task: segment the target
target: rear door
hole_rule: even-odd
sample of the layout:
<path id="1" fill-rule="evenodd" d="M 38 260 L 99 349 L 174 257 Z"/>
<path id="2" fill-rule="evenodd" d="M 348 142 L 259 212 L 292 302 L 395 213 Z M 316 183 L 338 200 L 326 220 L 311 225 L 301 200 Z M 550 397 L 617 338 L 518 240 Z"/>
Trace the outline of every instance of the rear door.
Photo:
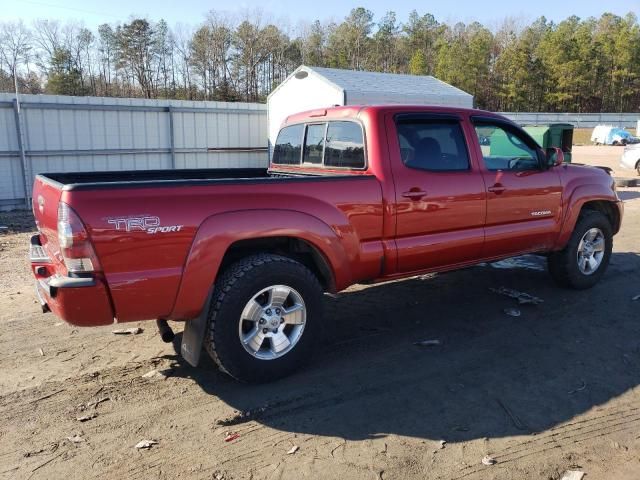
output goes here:
<path id="1" fill-rule="evenodd" d="M 486 192 L 481 173 L 474 163 L 467 147 L 468 140 L 459 117 L 452 115 L 401 114 L 387 116 L 386 122 L 390 159 L 395 186 L 396 238 L 398 257 L 398 271 L 403 273 L 466 262 L 480 257 L 484 238 L 484 224 L 486 209 Z"/>
<path id="2" fill-rule="evenodd" d="M 545 167 L 544 158 L 539 147 L 524 131 L 512 124 L 497 119 L 487 118 L 475 118 L 473 124 L 477 139 L 474 146 L 482 164 L 482 173 L 487 189 L 487 214 L 483 255 L 487 258 L 547 249 L 553 245 L 560 226 L 561 214 L 562 187 L 557 169 Z"/>

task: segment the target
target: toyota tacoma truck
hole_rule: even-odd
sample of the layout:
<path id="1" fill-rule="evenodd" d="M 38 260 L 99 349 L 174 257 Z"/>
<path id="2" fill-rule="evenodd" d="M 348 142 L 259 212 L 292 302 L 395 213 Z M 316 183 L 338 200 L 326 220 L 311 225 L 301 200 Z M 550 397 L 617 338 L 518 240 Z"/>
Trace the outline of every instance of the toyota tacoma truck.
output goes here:
<path id="1" fill-rule="evenodd" d="M 612 238 L 620 229 L 623 207 L 610 174 L 599 168 L 564 164 L 560 149 L 543 150 L 519 126 L 499 115 L 479 110 L 398 105 L 326 108 L 293 115 L 285 120 L 274 146 L 268 169 L 213 169 L 39 174 L 33 188 L 33 208 L 38 230 L 31 240 L 30 257 L 42 310 L 51 312 L 75 326 L 91 326 L 156 319 L 164 338 L 171 339 L 166 320 L 186 321 L 180 353 L 194 366 L 204 348 L 222 371 L 237 379 L 252 382 L 269 381 L 289 374 L 309 357 L 325 326 L 322 314 L 323 293 L 336 293 L 356 283 L 380 282 L 432 272 L 441 272 L 528 253 L 545 254 L 551 276 L 560 286 L 581 289 L 592 287 L 605 273 L 612 250 Z"/>

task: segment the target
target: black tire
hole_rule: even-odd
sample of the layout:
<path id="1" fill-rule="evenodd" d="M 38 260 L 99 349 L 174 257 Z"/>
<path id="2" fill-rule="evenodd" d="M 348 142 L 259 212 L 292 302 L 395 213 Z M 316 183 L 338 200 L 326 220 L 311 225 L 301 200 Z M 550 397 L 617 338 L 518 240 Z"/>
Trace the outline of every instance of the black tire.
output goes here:
<path id="1" fill-rule="evenodd" d="M 305 363 L 311 357 L 320 332 L 323 302 L 323 290 L 316 276 L 305 266 L 291 258 L 272 254 L 257 254 L 247 257 L 229 266 L 220 276 L 215 285 L 209 313 L 209 322 L 204 340 L 205 348 L 221 371 L 240 381 L 258 383 L 273 381 L 288 375 Z M 293 288 L 302 296 L 306 309 L 306 321 L 302 335 L 292 349 L 279 358 L 265 360 L 257 358 L 245 350 L 239 336 L 239 323 L 241 314 L 248 301 L 260 291 L 272 285 L 285 285 Z"/>
<path id="2" fill-rule="evenodd" d="M 604 274 L 608 266 L 612 250 L 613 240 L 612 227 L 607 217 L 602 212 L 591 210 L 586 210 L 581 213 L 568 243 L 563 250 L 551 253 L 548 257 L 548 269 L 555 282 L 560 286 L 575 289 L 585 289 L 590 288 L 596 284 Z M 603 232 L 605 243 L 604 255 L 600 264 L 594 272 L 586 275 L 579 270 L 577 258 L 579 244 L 586 232 L 593 228 L 598 228 Z"/>
<path id="3" fill-rule="evenodd" d="M 638 175 L 640 176 L 640 161 L 638 161 L 636 165 L 636 170 Z"/>

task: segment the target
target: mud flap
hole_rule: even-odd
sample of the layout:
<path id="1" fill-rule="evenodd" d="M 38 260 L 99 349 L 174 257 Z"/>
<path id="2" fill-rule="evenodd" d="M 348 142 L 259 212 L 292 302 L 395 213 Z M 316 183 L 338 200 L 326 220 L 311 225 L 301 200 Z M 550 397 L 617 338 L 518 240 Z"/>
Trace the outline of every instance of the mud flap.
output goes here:
<path id="1" fill-rule="evenodd" d="M 194 367 L 197 367 L 202 350 L 203 340 L 205 334 L 208 318 L 209 307 L 213 290 L 213 288 L 207 298 L 204 308 L 199 316 L 191 320 L 187 321 L 183 333 L 181 345 L 181 355 L 185 361 Z"/>
<path id="2" fill-rule="evenodd" d="M 50 312 L 50 309 L 48 305 L 44 299 L 40 291 L 40 285 L 38 280 L 36 280 L 35 285 L 35 290 L 38 302 L 40 303 L 43 314 L 44 313 Z"/>

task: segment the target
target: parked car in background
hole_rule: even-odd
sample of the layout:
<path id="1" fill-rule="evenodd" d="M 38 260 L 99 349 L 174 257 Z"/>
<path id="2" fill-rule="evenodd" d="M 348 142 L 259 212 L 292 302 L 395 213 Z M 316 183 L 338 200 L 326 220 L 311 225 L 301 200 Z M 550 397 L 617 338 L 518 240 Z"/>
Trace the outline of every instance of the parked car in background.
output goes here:
<path id="1" fill-rule="evenodd" d="M 591 137 L 591 141 L 597 145 L 623 145 L 639 143 L 640 139 L 634 136 L 623 128 L 614 127 L 612 126 L 599 125 L 594 128 Z"/>
<path id="2" fill-rule="evenodd" d="M 167 320 L 187 321 L 181 344 L 184 358 L 195 366 L 203 346 L 223 372 L 243 381 L 270 381 L 288 374 L 302 364 L 333 320 L 322 318 L 323 292 L 336 293 L 356 283 L 380 282 L 432 272 L 441 272 L 527 253 L 545 254 L 552 278 L 561 286 L 579 289 L 592 288 L 605 273 L 624 211 L 613 178 L 600 168 L 565 164 L 561 148 L 542 149 L 522 128 L 502 116 L 478 110 L 419 106 L 353 106 L 318 110 L 289 116 L 277 137 L 269 169 L 176 170 L 39 174 L 34 183 L 33 208 L 39 232 L 31 238 L 31 261 L 41 305 L 72 324 L 87 326 L 157 319 L 163 338 Z"/>
<path id="3" fill-rule="evenodd" d="M 627 145 L 624 150 L 623 154 L 621 158 L 620 167 L 627 169 L 635 169 L 638 175 L 640 175 L 640 143 L 637 144 Z"/>

